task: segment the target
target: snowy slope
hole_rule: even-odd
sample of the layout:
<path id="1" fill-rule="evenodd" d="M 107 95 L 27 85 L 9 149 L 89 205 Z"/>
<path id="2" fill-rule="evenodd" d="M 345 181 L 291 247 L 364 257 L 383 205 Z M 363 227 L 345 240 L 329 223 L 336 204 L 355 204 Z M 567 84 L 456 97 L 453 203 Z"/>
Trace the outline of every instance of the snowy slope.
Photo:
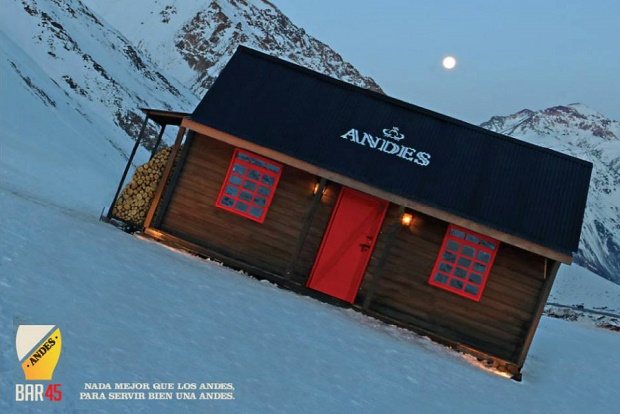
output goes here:
<path id="1" fill-rule="evenodd" d="M 545 308 L 545 315 L 580 323 L 591 326 L 596 326 L 620 332 L 620 290 L 618 285 L 608 280 L 604 279 L 582 267 L 575 265 L 569 267 L 565 266 L 561 267 Z"/>
<path id="2" fill-rule="evenodd" d="M 592 162 L 594 166 L 587 203 L 579 250 L 574 262 L 612 281 L 620 284 L 620 122 L 611 120 L 582 104 L 572 104 L 565 106 L 558 106 L 538 111 L 524 110 L 508 116 L 495 116 L 480 126 Z"/>
<path id="3" fill-rule="evenodd" d="M 620 363 L 620 334 L 605 330 L 585 327 L 560 320 L 543 318 L 524 370 L 524 382 L 517 383 L 479 369 L 471 360 L 419 336 L 377 322 L 351 311 L 339 309 L 259 282 L 242 275 L 122 233 L 81 210 L 52 207 L 49 200 L 29 199 L 2 191 L 3 206 L 2 351 L 2 412 L 68 412 L 165 413 L 217 412 L 222 413 L 339 413 L 353 411 L 360 413 L 487 413 L 615 413 L 620 401 L 617 368 Z M 63 334 L 63 349 L 53 382 L 62 384 L 64 395 L 61 403 L 14 403 L 13 382 L 23 382 L 12 341 L 15 325 L 26 323 L 58 323 Z M 114 382 L 226 382 L 235 385 L 235 401 L 79 401 L 85 382 Z"/>
<path id="4" fill-rule="evenodd" d="M 136 136 L 143 117 L 137 107 L 150 107 L 175 110 L 192 110 L 198 98 L 179 82 L 161 72 L 151 61 L 132 46 L 119 32 L 102 22 L 78 0 L 9 0 L 2 3 L 2 15 L 3 53 L 5 41 L 11 49 L 20 49 L 29 56 L 32 61 L 52 84 L 45 87 L 34 83 L 29 87 L 48 105 L 54 107 L 56 101 L 48 99 L 44 96 L 54 94 L 59 90 L 72 102 L 72 106 L 87 120 L 94 122 L 93 117 L 99 116 L 110 124 L 108 128 L 112 140 L 117 134 L 122 142 L 128 140 L 123 131 L 132 137 Z M 24 73 L 29 70 L 14 60 L 6 69 L 18 73 Z M 21 78 L 27 83 L 26 77 Z"/>
<path id="5" fill-rule="evenodd" d="M 238 46 L 242 44 L 291 61 L 314 70 L 365 88 L 381 91 L 380 87 L 370 78 L 362 76 L 355 68 L 327 45 L 307 34 L 303 29 L 296 26 L 274 5 L 265 0 L 135 0 L 128 2 L 121 0 L 83 0 L 86 4 L 121 32 L 140 50 L 146 53 L 162 68 L 191 88 L 197 95 L 202 95 L 212 83 Z"/>
<path id="6" fill-rule="evenodd" d="M 3 191 L 20 192 L 24 196 L 51 199 L 57 204 L 74 208 L 83 208 L 91 214 L 98 212 L 112 197 L 115 183 L 119 178 L 126 161 L 124 155 L 130 151 L 132 144 L 109 120 L 109 115 L 90 110 L 89 106 L 81 105 L 58 84 L 21 48 L 2 32 L 1 64 L 2 128 L 1 175 Z M 141 159 L 145 159 L 146 153 L 140 153 Z"/>
<path id="7" fill-rule="evenodd" d="M 582 307 L 590 309 L 610 312 L 620 315 L 620 289 L 617 284 L 605 279 L 599 277 L 595 274 L 577 265 L 569 266 L 561 266 L 553 286 L 548 302 L 558 303 L 575 307 Z"/>
<path id="8" fill-rule="evenodd" d="M 56 101 L 45 98 L 59 88 L 73 102 L 74 108 L 86 118 L 98 114 L 121 133 L 108 138 L 112 140 L 135 138 L 142 122 L 142 114 L 137 108 L 146 107 L 192 112 L 199 99 L 240 43 L 245 43 L 289 58 L 312 68 L 363 86 L 380 89 L 373 81 L 362 76 L 336 53 L 295 26 L 274 7 L 259 0 L 254 4 L 235 1 L 221 3 L 228 17 L 214 11 L 221 7 L 215 2 L 209 5 L 199 0 L 167 3 L 144 1 L 88 1 L 102 13 L 127 31 L 123 35 L 79 0 L 8 0 L 2 3 L 2 34 L 10 44 L 25 51 L 54 84 L 49 90 L 31 83 L 31 90 L 52 107 Z M 124 37 L 126 33 L 139 45 L 138 37 L 142 35 L 151 42 L 147 47 L 137 47 Z M 149 126 L 145 143 L 148 148 L 156 135 L 157 130 Z M 228 22 L 213 27 L 213 12 Z M 13 62 L 9 69 L 19 74 L 28 71 Z M 29 83 L 25 76 L 22 81 Z"/>

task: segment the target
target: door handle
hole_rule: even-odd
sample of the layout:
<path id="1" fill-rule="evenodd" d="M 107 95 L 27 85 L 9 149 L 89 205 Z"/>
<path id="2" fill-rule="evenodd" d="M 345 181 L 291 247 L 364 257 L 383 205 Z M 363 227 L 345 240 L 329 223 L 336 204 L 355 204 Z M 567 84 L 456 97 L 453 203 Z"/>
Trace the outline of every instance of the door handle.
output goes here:
<path id="1" fill-rule="evenodd" d="M 368 244 L 360 243 L 359 246 L 361 247 L 361 251 L 364 252 L 368 250 L 371 246 L 372 245 Z"/>

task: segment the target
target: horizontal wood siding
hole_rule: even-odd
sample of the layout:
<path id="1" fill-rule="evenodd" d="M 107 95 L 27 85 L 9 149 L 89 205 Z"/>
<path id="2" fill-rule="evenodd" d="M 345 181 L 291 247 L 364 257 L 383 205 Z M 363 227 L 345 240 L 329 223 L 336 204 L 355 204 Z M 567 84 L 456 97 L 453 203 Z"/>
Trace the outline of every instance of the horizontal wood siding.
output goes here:
<path id="1" fill-rule="evenodd" d="M 378 277 L 370 310 L 410 323 L 454 341 L 511 362 L 517 362 L 519 352 L 523 345 L 543 284 L 544 258 L 506 244 L 501 244 L 481 300 L 477 302 L 430 285 L 428 281 L 447 229 L 448 224 L 440 220 L 415 212 L 412 226 L 400 228 L 383 268 L 377 268 L 378 260 L 386 241 L 387 229 L 401 218 L 397 216 L 398 205 L 391 205 L 356 302 L 361 303 L 371 285 L 372 277 Z"/>
<path id="2" fill-rule="evenodd" d="M 415 211 L 412 225 L 399 228 L 389 252 L 386 248 L 390 228 L 400 222 L 399 205 L 391 204 L 389 208 L 355 303 L 361 306 L 370 288 L 375 289 L 368 310 L 416 326 L 439 336 L 515 364 L 527 336 L 543 284 L 544 258 L 507 244 L 501 243 L 480 303 L 427 284 L 448 226 L 446 222 Z M 206 136 L 196 134 L 159 229 L 165 232 L 234 260 L 234 264 L 246 263 L 248 268 L 259 268 L 272 274 L 284 276 L 289 269 L 291 281 L 304 285 L 309 276 L 341 186 L 330 181 L 314 215 L 310 217 L 313 190 L 317 176 L 285 164 L 276 193 L 264 223 L 260 224 L 214 206 L 234 151 L 233 146 Z M 309 218 L 311 225 L 298 256 L 292 264 L 304 225 Z M 386 260 L 380 269 L 379 262 L 387 252 Z"/>
<path id="3" fill-rule="evenodd" d="M 292 257 L 311 203 L 316 176 L 285 165 L 272 203 L 267 214 L 265 222 L 261 224 L 214 206 L 227 172 L 235 147 L 197 133 L 194 139 L 171 199 L 161 221 L 160 229 L 170 234 L 208 248 L 223 255 L 275 274 L 283 275 Z M 310 231 L 293 271 L 294 280 L 305 280 L 308 276 L 337 195 L 338 187 L 330 186 L 323 197 L 314 217 Z"/>

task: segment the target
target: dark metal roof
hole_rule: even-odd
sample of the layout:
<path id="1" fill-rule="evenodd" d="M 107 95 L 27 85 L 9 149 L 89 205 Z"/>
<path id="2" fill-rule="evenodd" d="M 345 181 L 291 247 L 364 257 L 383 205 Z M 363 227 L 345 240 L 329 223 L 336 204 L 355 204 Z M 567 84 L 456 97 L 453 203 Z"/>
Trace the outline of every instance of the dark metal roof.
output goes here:
<path id="1" fill-rule="evenodd" d="M 592 167 L 591 163 L 490 131 L 326 76 L 247 48 L 240 47 L 194 111 L 191 119 L 200 123 L 417 202 L 443 210 L 566 254 L 577 251 Z M 399 153 L 390 154 L 397 144 Z M 363 141 L 364 132 L 370 135 Z"/>
<path id="2" fill-rule="evenodd" d="M 138 108 L 155 122 L 161 126 L 168 125 L 180 125 L 183 119 L 189 116 L 191 114 L 184 112 L 178 112 L 146 108 Z"/>

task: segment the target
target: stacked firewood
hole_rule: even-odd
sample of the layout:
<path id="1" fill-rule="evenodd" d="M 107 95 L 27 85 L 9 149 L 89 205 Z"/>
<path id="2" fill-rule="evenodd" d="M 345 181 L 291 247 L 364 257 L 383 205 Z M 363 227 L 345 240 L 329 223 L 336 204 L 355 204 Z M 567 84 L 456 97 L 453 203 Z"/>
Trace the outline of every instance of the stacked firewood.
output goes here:
<path id="1" fill-rule="evenodd" d="M 124 188 L 113 209 L 113 216 L 126 222 L 138 225 L 142 225 L 150 208 L 155 193 L 160 181 L 171 152 L 171 148 L 167 148 L 160 151 L 148 162 L 142 165 L 137 168 L 130 183 Z"/>

